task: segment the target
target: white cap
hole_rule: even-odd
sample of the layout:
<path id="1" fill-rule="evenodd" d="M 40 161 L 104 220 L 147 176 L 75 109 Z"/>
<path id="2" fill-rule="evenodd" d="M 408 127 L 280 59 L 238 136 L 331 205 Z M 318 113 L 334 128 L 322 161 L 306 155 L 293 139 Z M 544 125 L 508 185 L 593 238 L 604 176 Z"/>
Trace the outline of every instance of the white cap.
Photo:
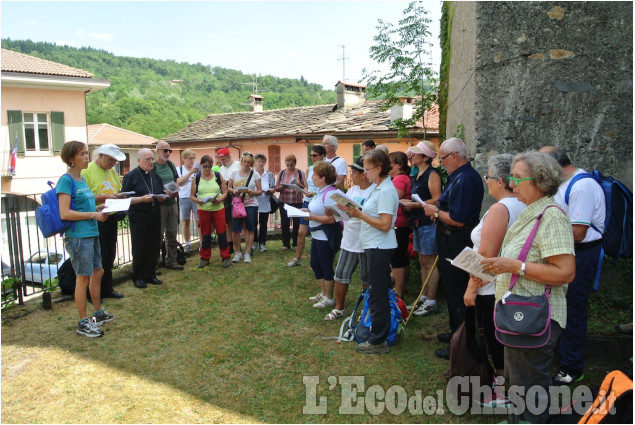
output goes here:
<path id="1" fill-rule="evenodd" d="M 125 155 L 120 149 L 117 145 L 111 144 L 104 144 L 94 151 L 94 153 L 107 155 L 114 158 L 118 161 L 122 161 L 126 159 Z"/>

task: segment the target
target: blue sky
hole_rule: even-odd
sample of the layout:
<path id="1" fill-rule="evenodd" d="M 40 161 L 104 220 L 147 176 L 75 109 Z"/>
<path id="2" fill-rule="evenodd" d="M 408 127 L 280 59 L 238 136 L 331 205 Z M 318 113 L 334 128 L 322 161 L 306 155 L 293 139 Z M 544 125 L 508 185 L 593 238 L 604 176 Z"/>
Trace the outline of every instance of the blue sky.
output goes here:
<path id="1" fill-rule="evenodd" d="M 378 19 L 397 24 L 409 2 L 397 1 L 130 1 L 2 1 L 0 6 L 1 20 L 0 33 L 2 38 L 27 39 L 65 44 L 77 47 L 88 46 L 108 51 L 118 55 L 164 59 L 236 69 L 248 74 L 273 75 L 278 77 L 297 78 L 302 76 L 310 82 L 321 84 L 330 90 L 343 75 L 341 44 L 345 46 L 346 80 L 360 81 L 363 67 L 375 69 L 379 67 L 369 57 L 369 48 L 373 43 Z M 440 54 L 438 37 L 441 2 L 426 2 L 426 7 L 433 22 L 430 27 L 435 48 L 430 56 L 436 71 L 440 62 Z"/>

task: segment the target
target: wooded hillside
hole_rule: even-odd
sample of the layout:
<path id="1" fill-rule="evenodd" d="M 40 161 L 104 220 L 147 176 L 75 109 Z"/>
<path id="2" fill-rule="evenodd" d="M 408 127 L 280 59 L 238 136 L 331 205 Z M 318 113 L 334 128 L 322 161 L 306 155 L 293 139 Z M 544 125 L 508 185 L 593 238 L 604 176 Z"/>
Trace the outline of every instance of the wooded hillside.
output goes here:
<path id="1" fill-rule="evenodd" d="M 62 46 L 50 43 L 3 39 L 1 44 L 3 48 L 63 64 L 93 73 L 94 77 L 110 80 L 110 88 L 87 95 L 87 118 L 89 124 L 106 123 L 157 138 L 170 134 L 211 113 L 219 113 L 248 111 L 247 98 L 253 91 L 254 76 L 230 69 L 200 64 L 178 63 L 171 60 L 159 60 L 118 56 L 103 50 Z M 264 110 L 334 103 L 336 99 L 335 91 L 322 90 L 321 85 L 307 82 L 301 75 L 299 80 L 268 76 L 258 76 L 258 91 L 264 98 Z"/>

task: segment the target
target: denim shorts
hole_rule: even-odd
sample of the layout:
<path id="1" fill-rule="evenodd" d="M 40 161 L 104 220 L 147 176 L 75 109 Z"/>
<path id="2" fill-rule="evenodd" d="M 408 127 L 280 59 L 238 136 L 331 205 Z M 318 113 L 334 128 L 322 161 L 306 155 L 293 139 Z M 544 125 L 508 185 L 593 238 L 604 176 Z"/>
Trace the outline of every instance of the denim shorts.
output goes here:
<path id="1" fill-rule="evenodd" d="M 300 217 L 300 225 L 304 225 L 308 227 L 309 225 L 309 221 L 304 217 Z M 304 201 L 302 205 L 302 208 L 308 208 L 308 206 L 309 202 L 305 201 Z"/>
<path id="2" fill-rule="evenodd" d="M 243 218 L 232 218 L 232 232 L 239 233 L 241 232 L 243 227 L 243 223 L 245 223 L 246 230 L 250 231 L 254 231 L 256 227 L 257 223 L 258 213 L 258 206 L 249 206 L 245 207 L 247 217 Z"/>
<path id="3" fill-rule="evenodd" d="M 413 242 L 413 249 L 423 255 L 437 255 L 436 236 L 436 228 L 434 224 L 431 224 L 426 226 L 420 226 L 414 229 Z"/>
<path id="4" fill-rule="evenodd" d="M 64 243 L 65 248 L 71 259 L 71 263 L 76 275 L 85 276 L 91 276 L 94 270 L 102 267 L 100 243 L 99 241 L 99 237 L 89 237 L 85 238 L 65 238 Z"/>
<path id="5" fill-rule="evenodd" d="M 192 213 L 195 221 L 198 221 L 197 208 L 197 204 L 189 198 L 179 198 L 180 220 L 191 220 L 190 214 Z"/>

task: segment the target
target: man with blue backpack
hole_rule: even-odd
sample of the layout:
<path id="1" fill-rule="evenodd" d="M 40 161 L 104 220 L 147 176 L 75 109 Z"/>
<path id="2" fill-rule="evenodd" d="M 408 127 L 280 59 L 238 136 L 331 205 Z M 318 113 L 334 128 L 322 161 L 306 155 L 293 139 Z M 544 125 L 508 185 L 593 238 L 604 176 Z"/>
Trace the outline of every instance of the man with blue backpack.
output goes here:
<path id="1" fill-rule="evenodd" d="M 546 146 L 539 151 L 553 156 L 562 167 L 564 180 L 555 196 L 555 201 L 566 211 L 572 225 L 575 247 L 576 276 L 574 280 L 569 284 L 566 296 L 567 306 L 567 322 L 560 338 L 559 349 L 561 360 L 560 371 L 553 377 L 554 385 L 570 385 L 583 379 L 584 353 L 588 315 L 588 299 L 592 289 L 603 253 L 602 248 L 602 239 L 605 228 L 606 205 L 604 192 L 599 184 L 586 171 L 573 166 L 567 154 L 559 148 Z"/>

